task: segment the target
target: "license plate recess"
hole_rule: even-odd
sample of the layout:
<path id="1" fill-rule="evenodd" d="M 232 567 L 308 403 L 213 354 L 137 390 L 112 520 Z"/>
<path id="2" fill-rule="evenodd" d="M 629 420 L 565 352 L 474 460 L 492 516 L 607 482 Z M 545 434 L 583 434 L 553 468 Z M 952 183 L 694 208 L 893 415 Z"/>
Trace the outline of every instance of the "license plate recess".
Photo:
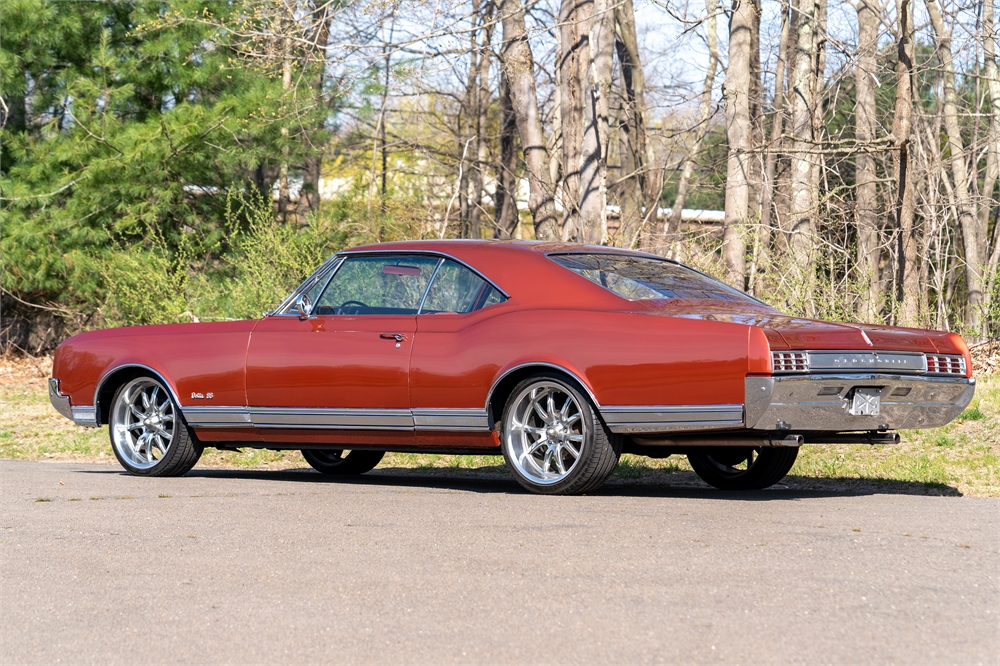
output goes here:
<path id="1" fill-rule="evenodd" d="M 855 388 L 849 410 L 851 415 L 860 416 L 878 416 L 880 413 L 880 400 L 881 388 Z"/>

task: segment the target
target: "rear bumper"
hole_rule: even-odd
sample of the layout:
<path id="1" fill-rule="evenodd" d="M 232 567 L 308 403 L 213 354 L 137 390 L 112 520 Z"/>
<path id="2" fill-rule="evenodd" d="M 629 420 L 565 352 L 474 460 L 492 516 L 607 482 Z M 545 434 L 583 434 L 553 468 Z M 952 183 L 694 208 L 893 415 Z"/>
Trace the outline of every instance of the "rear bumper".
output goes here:
<path id="1" fill-rule="evenodd" d="M 753 377 L 745 379 L 745 427 L 758 430 L 830 431 L 892 430 L 941 427 L 957 417 L 973 398 L 976 379 L 961 377 L 933 377 L 876 373 L 832 373 L 793 376 Z M 851 395 L 854 388 L 877 388 L 880 396 L 880 414 L 857 416 L 850 413 Z"/>
<path id="2" fill-rule="evenodd" d="M 70 402 L 70 398 L 61 394 L 59 386 L 59 380 L 51 377 L 48 381 L 50 404 L 63 416 L 77 424 L 87 427 L 97 427 L 96 409 L 94 406 L 84 407 L 73 407 Z"/>

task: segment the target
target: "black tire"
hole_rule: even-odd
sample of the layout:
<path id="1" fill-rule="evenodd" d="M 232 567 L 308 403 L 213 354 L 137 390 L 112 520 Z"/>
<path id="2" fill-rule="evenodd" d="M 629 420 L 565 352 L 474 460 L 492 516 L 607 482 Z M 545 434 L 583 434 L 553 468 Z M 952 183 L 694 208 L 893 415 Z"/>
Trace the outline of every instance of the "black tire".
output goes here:
<path id="1" fill-rule="evenodd" d="M 753 448 L 749 447 L 706 447 L 704 451 L 687 454 L 690 464 L 699 477 L 711 486 L 723 490 L 756 490 L 766 488 L 773 485 L 785 477 L 792 467 L 797 457 L 798 447 Z"/>
<path id="2" fill-rule="evenodd" d="M 600 487 L 616 468 L 623 446 L 624 438 L 611 432 L 601 419 L 586 393 L 573 381 L 559 373 L 539 373 L 520 382 L 508 396 L 501 423 L 501 448 L 507 466 L 521 485 L 529 491 L 540 494 L 567 495 L 586 493 Z M 537 391 L 539 396 L 551 395 L 556 406 L 570 404 L 574 413 L 567 418 L 563 407 L 563 418 L 556 424 L 555 412 L 548 410 L 554 425 L 550 428 L 543 427 L 541 418 L 532 408 L 531 403 L 539 400 L 532 391 Z M 527 424 L 526 414 L 537 419 L 539 427 L 531 427 L 535 432 L 528 435 L 521 423 Z M 546 450 L 552 452 L 538 455 L 540 441 L 545 441 Z M 555 471 L 547 472 L 557 455 L 559 463 Z M 528 438 L 537 435 L 543 439 L 532 441 Z M 563 471 L 570 460 L 571 466 Z"/>
<path id="3" fill-rule="evenodd" d="M 315 470 L 325 475 L 342 476 L 363 474 L 375 468 L 385 455 L 385 451 L 352 450 L 348 451 L 335 449 L 306 449 L 301 451 L 304 458 Z"/>
<path id="4" fill-rule="evenodd" d="M 181 476 L 191 470 L 199 460 L 204 448 L 184 419 L 173 397 L 160 380 L 152 377 L 142 376 L 125 383 L 115 393 L 109 413 L 109 433 L 113 451 L 120 464 L 131 474 L 141 476 Z M 147 413 L 156 416 L 155 424 L 148 424 L 136 414 L 136 410 L 132 409 L 137 403 L 139 412 L 148 408 Z M 152 402 L 144 407 L 146 398 Z M 170 428 L 164 427 L 169 422 Z"/>

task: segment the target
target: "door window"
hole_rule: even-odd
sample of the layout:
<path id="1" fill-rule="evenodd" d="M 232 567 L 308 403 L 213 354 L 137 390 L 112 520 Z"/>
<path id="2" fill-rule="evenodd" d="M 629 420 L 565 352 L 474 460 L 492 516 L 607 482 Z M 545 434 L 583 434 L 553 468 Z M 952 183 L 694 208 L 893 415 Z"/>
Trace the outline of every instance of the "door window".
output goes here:
<path id="1" fill-rule="evenodd" d="M 375 256 L 362 255 L 347 257 L 332 278 L 313 309 L 315 315 L 415 315 L 427 290 L 428 284 L 440 260 L 435 257 L 419 255 L 389 255 Z"/>
<path id="2" fill-rule="evenodd" d="M 503 294 L 467 267 L 450 260 L 444 260 L 429 290 L 420 314 L 457 313 L 468 313 L 506 300 Z"/>

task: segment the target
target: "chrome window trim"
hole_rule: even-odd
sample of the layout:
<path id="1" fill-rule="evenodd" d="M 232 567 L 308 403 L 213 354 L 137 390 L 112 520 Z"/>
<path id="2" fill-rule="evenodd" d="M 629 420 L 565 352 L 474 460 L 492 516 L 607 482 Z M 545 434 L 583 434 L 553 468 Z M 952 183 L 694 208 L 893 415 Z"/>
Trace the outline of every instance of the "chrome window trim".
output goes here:
<path id="1" fill-rule="evenodd" d="M 680 262 L 650 253 L 631 251 L 611 251 L 601 248 L 594 251 L 558 251 L 546 253 L 546 258 L 551 258 L 557 256 L 578 256 L 597 255 L 635 257 L 669 263 L 691 271 L 709 280 L 720 284 L 731 289 L 735 288 L 714 277 Z M 669 298 L 657 299 L 628 299 L 616 293 L 603 285 L 594 282 L 557 262 L 552 261 L 557 265 L 581 277 L 591 283 L 630 303 L 640 302 L 644 300 L 678 300 Z M 743 291 L 736 289 L 739 294 L 761 305 L 774 309 L 771 305 Z"/>
<path id="2" fill-rule="evenodd" d="M 498 286 L 494 281 L 487 277 L 480 271 L 466 262 L 451 255 L 445 252 L 426 250 L 346 250 L 338 254 L 338 256 L 373 255 L 388 255 L 411 254 L 431 256 L 448 259 L 453 261 L 467 268 L 488 283 L 508 300 L 511 298 L 510 294 Z"/>
<path id="3" fill-rule="evenodd" d="M 296 288 L 279 306 L 270 312 L 264 314 L 268 317 L 272 316 L 293 317 L 299 318 L 298 312 L 280 312 L 292 305 L 300 294 L 309 290 L 305 285 L 309 284 L 313 277 L 321 273 L 325 270 L 329 270 L 329 274 L 326 279 L 319 293 L 321 297 L 325 291 L 330 281 L 339 269 L 343 262 L 340 255 L 335 254 L 325 261 Z M 335 264 L 329 269 L 328 264 Z M 315 300 L 319 301 L 319 297 Z"/>
<path id="4" fill-rule="evenodd" d="M 417 315 L 421 314 L 424 304 L 431 288 L 445 260 L 443 257 L 440 257 L 436 266 L 433 272 L 423 295 L 418 306 Z"/>

